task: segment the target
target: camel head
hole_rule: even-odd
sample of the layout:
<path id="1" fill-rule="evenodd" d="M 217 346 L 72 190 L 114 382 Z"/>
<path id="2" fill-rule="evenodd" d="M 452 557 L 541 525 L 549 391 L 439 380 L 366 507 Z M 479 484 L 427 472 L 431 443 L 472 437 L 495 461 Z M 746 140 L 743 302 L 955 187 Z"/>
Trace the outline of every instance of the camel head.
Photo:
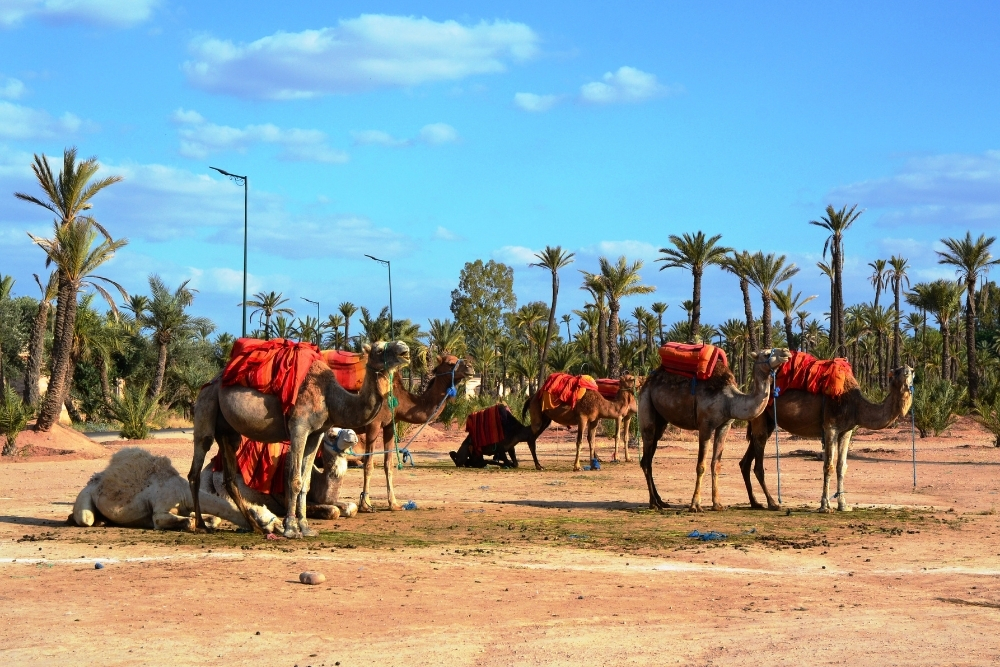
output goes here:
<path id="1" fill-rule="evenodd" d="M 767 373 L 774 371 L 790 360 L 791 356 L 788 349 L 784 348 L 769 348 L 757 351 L 751 354 L 754 362 L 755 371 L 766 370 Z"/>
<path id="2" fill-rule="evenodd" d="M 406 343 L 401 341 L 393 342 L 378 342 L 373 345 L 365 345 L 363 351 L 368 358 L 367 367 L 379 373 L 387 373 L 410 363 L 410 351 Z"/>
<path id="3" fill-rule="evenodd" d="M 626 372 L 619 378 L 620 386 L 624 391 L 632 393 L 634 395 L 639 386 L 639 381 L 637 377 Z"/>
<path id="4" fill-rule="evenodd" d="M 898 393 L 902 398 L 902 403 L 900 411 L 900 415 L 906 414 L 909 410 L 912 403 L 912 390 L 914 379 L 914 370 L 910 367 L 905 365 L 890 372 L 890 377 L 891 393 Z"/>
<path id="5" fill-rule="evenodd" d="M 354 430 L 334 427 L 328 430 L 324 436 L 321 445 L 321 454 L 325 471 L 331 471 L 334 477 L 342 477 L 347 468 L 347 460 L 345 454 L 360 441 Z"/>
<path id="6" fill-rule="evenodd" d="M 437 364 L 431 372 L 433 377 L 439 377 L 450 376 L 454 371 L 454 383 L 455 385 L 474 375 L 475 372 L 471 362 L 467 359 L 461 359 L 453 355 L 447 354 L 443 354 L 437 356 Z M 446 379 L 451 383 L 451 377 Z"/>

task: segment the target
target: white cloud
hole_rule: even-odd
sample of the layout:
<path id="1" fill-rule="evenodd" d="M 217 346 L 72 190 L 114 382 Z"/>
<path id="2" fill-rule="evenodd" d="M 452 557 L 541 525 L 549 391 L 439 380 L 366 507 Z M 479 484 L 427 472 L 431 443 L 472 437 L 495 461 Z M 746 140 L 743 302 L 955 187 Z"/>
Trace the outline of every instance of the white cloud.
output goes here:
<path id="1" fill-rule="evenodd" d="M 616 260 L 619 256 L 624 255 L 631 261 L 642 259 L 647 265 L 659 256 L 658 248 L 650 243 L 633 240 L 623 240 L 621 241 L 602 241 L 592 246 L 582 248 L 579 252 L 583 254 L 588 254 L 607 257 L 612 260 Z"/>
<path id="2" fill-rule="evenodd" d="M 547 111 L 553 107 L 560 99 L 558 95 L 541 95 L 530 93 L 517 92 L 514 96 L 514 104 L 525 111 L 534 112 L 542 112 Z"/>
<path id="3" fill-rule="evenodd" d="M 432 145 L 438 145 L 457 142 L 459 138 L 457 131 L 450 125 L 443 123 L 426 124 L 421 130 L 419 136 L 422 142 Z"/>
<path id="4" fill-rule="evenodd" d="M 73 114 L 67 112 L 57 119 L 45 111 L 31 108 L 9 102 L 0 101 L 0 139 L 14 140 L 47 139 L 74 133 L 80 130 L 84 123 L 81 119 Z"/>
<path id="5" fill-rule="evenodd" d="M 446 241 L 460 241 L 465 238 L 442 226 L 438 226 L 433 236 L 434 239 Z"/>
<path id="6" fill-rule="evenodd" d="M 160 0 L 0 0 L 0 26 L 14 26 L 29 18 L 38 18 L 51 23 L 79 22 L 117 27 L 128 27 L 145 21 L 150 18 L 155 8 L 160 4 Z"/>
<path id="7" fill-rule="evenodd" d="M 504 21 L 482 22 L 468 27 L 455 21 L 436 22 L 427 18 L 378 15 L 363 15 L 357 18 L 339 21 L 337 26 L 294 33 L 278 32 L 249 43 L 236 43 L 207 36 L 196 38 L 190 45 L 194 58 L 183 65 L 189 80 L 195 86 L 211 92 L 258 99 L 296 99 L 363 91 L 388 87 L 410 87 L 433 82 L 458 80 L 474 75 L 504 72 L 510 62 L 519 63 L 532 58 L 538 51 L 538 37 L 528 25 Z"/>
<path id="8" fill-rule="evenodd" d="M 923 224 L 932 225 L 979 225 L 1000 223 L 1000 150 L 991 150 L 981 154 L 949 154 L 910 158 L 895 175 L 885 178 L 863 181 L 836 188 L 830 192 L 829 199 L 840 202 L 858 203 L 862 207 L 876 208 L 886 210 L 878 222 L 885 225 Z"/>
<path id="9" fill-rule="evenodd" d="M 580 97 L 583 102 L 595 104 L 628 103 L 640 102 L 672 92 L 670 88 L 659 83 L 656 76 L 628 66 L 622 66 L 615 72 L 606 72 L 600 81 L 591 82 L 582 86 L 580 90 Z"/>
<path id="10" fill-rule="evenodd" d="M 397 139 L 385 131 L 377 130 L 364 130 L 360 131 L 352 132 L 351 135 L 356 145 L 379 145 L 387 147 L 403 147 L 411 145 L 411 141 L 407 139 Z"/>
<path id="11" fill-rule="evenodd" d="M 293 161 L 311 161 L 333 163 L 348 162 L 349 156 L 344 152 L 326 146 L 326 134 L 318 130 L 283 129 L 271 124 L 249 125 L 242 129 L 218 125 L 209 122 L 197 112 L 178 108 L 171 117 L 179 127 L 180 153 L 187 157 L 203 159 L 212 153 L 227 151 L 245 152 L 251 146 L 261 143 L 275 144 L 283 149 L 278 158 Z"/>
<path id="12" fill-rule="evenodd" d="M 503 246 L 492 253 L 493 257 L 499 261 L 513 265 L 516 269 L 538 261 L 535 250 L 522 246 Z"/>
<path id="13" fill-rule="evenodd" d="M 22 81 L 14 78 L 4 77 L 0 77 L 0 99 L 19 99 L 24 93 L 26 89 Z"/>

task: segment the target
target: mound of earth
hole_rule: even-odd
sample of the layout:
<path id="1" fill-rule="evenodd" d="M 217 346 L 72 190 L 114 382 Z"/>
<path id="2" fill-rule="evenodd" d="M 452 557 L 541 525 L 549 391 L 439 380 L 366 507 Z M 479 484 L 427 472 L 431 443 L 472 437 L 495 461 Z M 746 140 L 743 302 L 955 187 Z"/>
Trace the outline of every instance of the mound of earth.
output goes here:
<path id="1" fill-rule="evenodd" d="M 41 457 L 67 457 L 85 459 L 105 458 L 110 455 L 110 450 L 73 429 L 57 424 L 48 432 L 38 432 L 34 430 L 34 422 L 31 422 L 25 430 L 18 435 L 16 442 L 18 451 L 15 455 L 0 457 L 0 463 L 30 460 L 37 460 Z"/>

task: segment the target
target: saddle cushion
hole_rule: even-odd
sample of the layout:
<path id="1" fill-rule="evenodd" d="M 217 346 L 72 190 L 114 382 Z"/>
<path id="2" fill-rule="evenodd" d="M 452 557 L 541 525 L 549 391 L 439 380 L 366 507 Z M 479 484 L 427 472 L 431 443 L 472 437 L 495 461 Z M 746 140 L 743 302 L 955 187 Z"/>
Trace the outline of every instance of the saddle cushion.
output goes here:
<path id="1" fill-rule="evenodd" d="M 690 378 L 705 380 L 712 377 L 717 364 L 721 361 L 723 366 L 728 367 L 728 361 L 724 350 L 711 344 L 686 344 L 670 342 L 660 347 L 659 352 L 661 360 L 661 367 L 668 372 Z"/>
<path id="2" fill-rule="evenodd" d="M 267 394 L 274 394 L 280 396 L 285 416 L 289 413 L 296 403 L 298 392 L 313 363 L 322 359 L 319 349 L 311 343 L 299 343 L 284 339 L 275 339 L 268 341 L 250 338 L 240 338 L 234 343 L 229 361 L 222 374 L 222 384 L 227 386 L 239 384 Z"/>
<path id="3" fill-rule="evenodd" d="M 548 376 L 541 389 L 543 393 L 542 397 L 543 411 L 564 405 L 568 405 L 571 409 L 575 409 L 577 401 L 584 396 L 587 390 L 599 391 L 599 387 L 596 381 L 589 375 L 576 376 L 563 373 L 553 373 Z"/>

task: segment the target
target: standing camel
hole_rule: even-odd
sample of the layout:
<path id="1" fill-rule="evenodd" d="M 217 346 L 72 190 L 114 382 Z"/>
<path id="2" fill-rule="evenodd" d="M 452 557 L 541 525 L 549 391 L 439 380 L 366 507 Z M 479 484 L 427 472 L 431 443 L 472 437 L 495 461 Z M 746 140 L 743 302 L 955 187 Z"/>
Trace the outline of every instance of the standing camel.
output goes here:
<path id="1" fill-rule="evenodd" d="M 648 376 L 639 397 L 638 414 L 643 445 L 643 453 L 640 463 L 648 486 L 650 507 L 655 509 L 668 507 L 657 492 L 652 473 L 652 463 L 658 443 L 669 423 L 683 429 L 699 431 L 699 447 L 695 489 L 689 509 L 695 512 L 701 512 L 701 488 L 705 471 L 705 459 L 709 440 L 713 441 L 712 464 L 712 501 L 714 510 L 725 510 L 719 499 L 718 478 L 726 437 L 734 419 L 751 420 L 766 408 L 770 392 L 772 371 L 790 359 L 787 349 L 775 348 L 755 352 L 751 355 L 754 362 L 753 385 L 750 393 L 744 394 L 739 391 L 734 377 L 727 365 L 717 364 L 711 377 L 703 381 L 697 381 L 659 368 Z"/>
<path id="2" fill-rule="evenodd" d="M 831 477 L 836 460 L 838 511 L 850 511 L 845 498 L 844 484 L 849 446 L 855 427 L 877 430 L 885 428 L 907 413 L 912 403 L 913 368 L 903 366 L 892 371 L 887 395 L 880 404 L 869 403 L 857 387 L 850 389 L 839 400 L 801 390 L 788 390 L 781 393 L 776 402 L 778 427 L 796 436 L 822 439 L 824 447 L 824 478 L 820 511 L 827 512 L 832 511 L 829 494 Z M 767 509 L 778 510 L 780 506 L 771 495 L 765 484 L 763 459 L 765 445 L 774 428 L 774 412 L 770 408 L 749 422 L 747 430 L 748 448 L 740 463 L 751 506 L 759 509 L 763 507 L 755 498 L 752 488 L 750 474 L 752 459 L 755 474 L 767 501 Z"/>
<path id="3" fill-rule="evenodd" d="M 615 436 L 616 451 L 621 433 L 621 420 L 635 403 L 635 377 L 625 374 L 621 378 L 617 395 L 612 399 L 606 399 L 597 391 L 588 389 L 573 408 L 565 404 L 543 411 L 542 406 L 542 390 L 535 392 L 526 403 L 522 411 L 522 421 L 526 412 L 530 412 L 530 425 L 532 436 L 527 442 L 537 470 L 542 469 L 536 454 L 536 441 L 539 435 L 554 421 L 565 426 L 577 426 L 576 454 L 573 467 L 574 472 L 581 470 L 580 455 L 583 434 L 586 429 L 591 461 L 596 457 L 594 435 L 600 419 L 615 419 L 618 429 Z"/>
<path id="4" fill-rule="evenodd" d="M 389 391 L 389 373 L 409 362 L 409 348 L 404 342 L 399 341 L 392 343 L 380 342 L 365 350 L 368 356 L 364 383 L 358 394 L 352 394 L 338 384 L 330 367 L 321 361 L 314 361 L 299 389 L 294 407 L 285 416 L 280 396 L 261 392 L 239 384 L 224 386 L 218 377 L 203 388 L 194 405 L 194 454 L 188 478 L 192 491 L 199 528 L 205 528 L 200 512 L 199 497 L 202 467 L 213 440 L 218 442 L 223 455 L 226 490 L 251 525 L 256 526 L 237 487 L 234 476 L 238 473 L 235 455 L 243 436 L 264 443 L 290 441 L 286 470 L 284 536 L 290 538 L 318 535 L 308 524 L 306 512 L 311 467 L 323 434 L 333 425 L 360 430 L 376 418 Z"/>
<path id="5" fill-rule="evenodd" d="M 438 416 L 446 401 L 455 395 L 449 396 L 449 392 L 458 383 L 473 375 L 474 369 L 468 361 L 451 355 L 439 355 L 429 384 L 421 394 L 415 395 L 404 389 L 401 376 L 395 373 L 393 384 L 393 393 L 398 402 L 395 411 L 395 420 L 415 424 L 424 424 Z M 394 441 L 393 422 L 393 412 L 388 405 L 383 405 L 377 416 L 359 431 L 365 436 L 365 452 L 363 486 L 359 509 L 363 512 L 374 512 L 369 499 L 370 479 L 374 464 L 374 445 L 377 435 L 381 431 L 384 450 L 383 464 L 387 487 L 389 509 L 395 511 L 403 509 L 395 498 L 393 484 L 393 467 L 391 458 Z"/>

